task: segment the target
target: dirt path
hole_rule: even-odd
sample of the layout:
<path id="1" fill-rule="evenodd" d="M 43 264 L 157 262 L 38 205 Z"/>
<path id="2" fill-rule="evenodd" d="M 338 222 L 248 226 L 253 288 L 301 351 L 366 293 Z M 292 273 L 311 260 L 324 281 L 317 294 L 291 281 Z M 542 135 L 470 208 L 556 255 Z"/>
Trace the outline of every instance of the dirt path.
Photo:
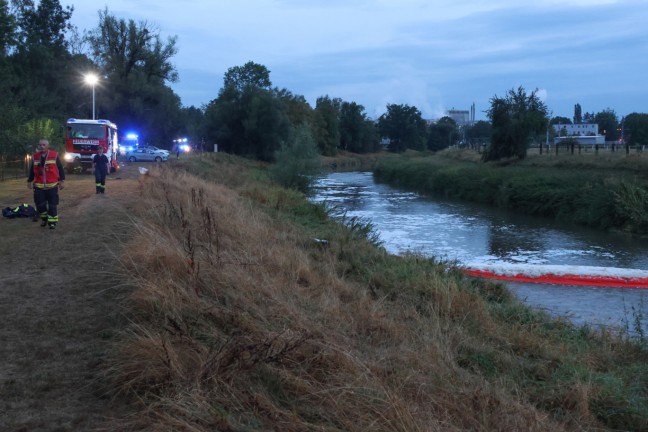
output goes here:
<path id="1" fill-rule="evenodd" d="M 30 220 L 0 218 L 0 315 L 2 322 L 0 329 L 0 431 L 85 431 L 101 428 L 111 430 L 110 419 L 124 414 L 128 410 L 121 401 L 113 399 L 107 392 L 104 375 L 111 343 L 125 323 L 121 303 L 131 289 L 117 270 L 116 259 L 129 232 L 128 216 L 139 195 L 137 166 L 131 165 L 108 177 L 106 195 L 95 195 L 93 175 L 70 175 L 60 196 L 58 229 L 51 231 Z M 2 208 L 26 202 L 33 205 L 32 195 L 24 179 L 0 183 L 0 204 Z"/>

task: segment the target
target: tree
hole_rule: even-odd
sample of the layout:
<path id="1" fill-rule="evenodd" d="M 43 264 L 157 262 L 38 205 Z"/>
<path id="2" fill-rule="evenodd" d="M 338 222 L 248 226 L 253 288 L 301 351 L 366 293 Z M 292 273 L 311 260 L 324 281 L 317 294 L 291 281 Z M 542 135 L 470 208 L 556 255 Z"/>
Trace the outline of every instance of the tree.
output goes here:
<path id="1" fill-rule="evenodd" d="M 402 152 L 407 149 L 420 150 L 424 150 L 427 137 L 427 126 L 421 115 L 421 113 L 415 106 L 404 105 L 388 104 L 386 113 L 381 116 L 378 121 L 378 126 L 381 136 L 390 139 L 389 150 L 395 152 Z"/>
<path id="2" fill-rule="evenodd" d="M 274 160 L 275 153 L 290 136 L 291 128 L 286 105 L 271 91 L 259 89 L 250 89 L 245 92 L 242 100 L 243 114 L 242 120 L 244 131 L 244 138 L 239 154 L 254 157 L 265 162 Z"/>
<path id="3" fill-rule="evenodd" d="M 196 145 L 200 146 L 200 150 L 206 150 L 214 147 L 206 147 L 214 143 L 210 143 L 204 142 L 205 137 L 204 128 L 204 110 L 196 107 L 192 105 L 181 109 L 182 118 L 181 123 L 182 127 L 178 132 L 180 136 L 186 136 Z"/>
<path id="4" fill-rule="evenodd" d="M 582 112 L 581 105 L 577 103 L 574 108 L 574 121 L 573 119 L 574 124 L 578 124 L 582 123 Z"/>
<path id="5" fill-rule="evenodd" d="M 26 124 L 29 120 L 29 113 L 21 107 L 6 100 L 0 100 L 0 156 L 6 157 L 10 160 L 16 158 L 22 157 L 27 153 L 34 150 L 34 141 L 30 139 L 22 125 Z"/>
<path id="6" fill-rule="evenodd" d="M 648 114 L 638 113 L 631 113 L 624 118 L 623 123 L 624 139 L 629 146 L 642 145 L 648 145 Z"/>
<path id="7" fill-rule="evenodd" d="M 16 85 L 16 76 L 13 72 L 12 66 L 8 58 L 9 52 L 15 48 L 17 41 L 16 37 L 17 29 L 17 22 L 15 18 L 9 11 L 7 0 L 0 0 L 0 144 L 8 144 L 7 137 L 3 136 L 18 123 L 13 123 L 12 111 L 19 109 L 18 104 L 11 89 Z M 0 154 L 6 154 L 6 153 L 0 150 Z"/>
<path id="8" fill-rule="evenodd" d="M 172 141 L 179 128 L 182 117 L 180 100 L 167 84 L 177 81 L 177 73 L 170 59 L 177 53 L 176 37 L 170 37 L 164 43 L 158 30 L 146 22 L 136 23 L 132 20 L 118 19 L 105 9 L 99 12 L 99 23 L 97 28 L 90 32 L 88 38 L 94 60 L 100 69 L 103 79 L 97 86 L 97 111 L 100 116 L 108 117 L 122 128 L 137 129 L 149 141 L 161 146 Z"/>
<path id="9" fill-rule="evenodd" d="M 108 12 L 107 8 L 99 12 L 99 25 L 88 37 L 93 53 L 94 59 L 101 68 L 103 73 L 108 75 L 114 80 L 126 84 L 137 82 L 141 78 L 146 82 L 157 81 L 157 83 L 173 82 L 177 81 L 177 72 L 170 60 L 177 52 L 176 43 L 177 37 L 169 37 L 164 45 L 158 30 L 145 21 L 138 23 L 132 20 L 118 19 Z"/>
<path id="10" fill-rule="evenodd" d="M 314 120 L 314 113 L 312 107 L 309 105 L 304 96 L 300 95 L 295 95 L 286 89 L 275 89 L 274 90 L 275 95 L 286 105 L 288 117 L 292 125 L 296 126 L 306 124 L 312 131 L 312 127 Z"/>
<path id="11" fill-rule="evenodd" d="M 557 116 L 550 119 L 550 125 L 561 125 L 572 124 L 572 120 L 566 117 Z"/>
<path id="12" fill-rule="evenodd" d="M 280 95 L 286 95 L 268 88 L 271 84 L 267 70 L 264 66 L 249 62 L 242 67 L 230 68 L 224 76 L 224 85 L 217 98 L 207 105 L 205 113 L 205 127 L 207 139 L 218 144 L 223 151 L 268 161 L 273 160 L 275 153 L 290 136 L 291 126 L 287 105 Z"/>
<path id="13" fill-rule="evenodd" d="M 618 139 L 617 128 L 619 123 L 618 118 L 614 110 L 608 108 L 600 112 L 595 115 L 593 119 L 594 123 L 598 124 L 599 133 L 605 136 L 605 141 L 614 141 Z"/>
<path id="14" fill-rule="evenodd" d="M 63 8 L 58 0 L 41 0 L 37 8 L 32 0 L 15 0 L 14 3 L 18 12 L 18 22 L 20 30 L 18 34 L 21 49 L 29 51 L 36 49 L 40 52 L 48 51 L 55 55 L 67 54 L 67 43 L 65 39 L 65 35 L 72 27 L 69 21 L 72 15 L 74 8 L 70 6 Z"/>
<path id="15" fill-rule="evenodd" d="M 486 161 L 515 157 L 522 159 L 526 157 L 528 147 L 532 139 L 545 132 L 547 127 L 547 108 L 537 95 L 537 89 L 528 95 L 522 86 L 516 90 L 510 89 L 505 97 L 493 97 L 488 114 L 493 130 L 490 146 L 482 157 Z"/>
<path id="16" fill-rule="evenodd" d="M 275 163 L 269 170 L 272 177 L 284 187 L 293 188 L 305 193 L 309 191 L 315 177 L 321 170 L 321 165 L 317 148 L 312 136 L 311 131 L 306 124 L 300 124 L 295 130 L 291 137 L 277 152 L 275 156 Z"/>
<path id="17" fill-rule="evenodd" d="M 63 113 L 69 108 L 69 95 L 65 92 L 69 77 L 69 55 L 65 38 L 66 34 L 71 28 L 69 22 L 73 9 L 72 7 L 63 8 L 57 0 L 41 0 L 37 7 L 32 0 L 14 0 L 16 30 L 15 34 L 16 48 L 10 51 L 11 74 L 13 75 L 12 96 L 22 107 L 28 111 L 41 113 L 49 117 L 56 118 L 64 117 Z"/>
<path id="18" fill-rule="evenodd" d="M 491 125 L 488 121 L 480 120 L 473 124 L 465 127 L 465 137 L 468 142 L 472 147 L 481 146 L 489 142 L 492 130 Z"/>
<path id="19" fill-rule="evenodd" d="M 457 124 L 453 119 L 447 116 L 444 116 L 436 122 L 430 125 L 427 144 L 427 148 L 432 151 L 439 151 L 457 143 L 459 136 L 459 132 Z"/>
<path id="20" fill-rule="evenodd" d="M 246 88 L 251 87 L 259 89 L 269 89 L 272 85 L 270 78 L 270 72 L 265 66 L 249 61 L 245 65 L 229 68 L 224 77 L 224 87 L 233 87 L 241 94 Z"/>
<path id="21" fill-rule="evenodd" d="M 0 60 L 6 58 L 11 50 L 17 45 L 17 22 L 15 16 L 10 13 L 8 2 L 7 0 L 0 0 Z"/>
<path id="22" fill-rule="evenodd" d="M 338 146 L 340 145 L 340 121 L 339 114 L 342 102 L 341 99 L 332 99 L 327 96 L 317 98 L 314 114 L 314 123 L 313 128 L 315 141 L 321 154 L 328 156 L 332 156 L 336 154 Z"/>
<path id="23" fill-rule="evenodd" d="M 364 153 L 364 142 L 366 130 L 366 126 L 365 121 L 367 120 L 364 107 L 354 102 L 342 102 L 340 108 L 340 148 L 343 150 L 356 153 Z"/>
<path id="24" fill-rule="evenodd" d="M 378 127 L 375 121 L 366 117 L 363 124 L 363 130 L 361 140 L 361 153 L 367 153 L 376 152 L 381 150 L 380 139 L 380 135 Z"/>

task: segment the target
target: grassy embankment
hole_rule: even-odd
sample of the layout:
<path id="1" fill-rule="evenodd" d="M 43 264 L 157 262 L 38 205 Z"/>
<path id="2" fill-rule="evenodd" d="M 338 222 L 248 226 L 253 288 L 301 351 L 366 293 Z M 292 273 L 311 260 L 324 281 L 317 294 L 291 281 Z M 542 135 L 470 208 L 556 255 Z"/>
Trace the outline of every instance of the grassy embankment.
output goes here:
<path id="1" fill-rule="evenodd" d="M 140 183 L 142 203 L 136 216 L 138 234 L 133 237 L 120 261 L 137 288 L 130 298 L 131 329 L 119 346 L 110 375 L 119 391 L 131 397 L 140 414 L 127 418 L 128 427 L 159 431 L 424 431 L 503 430 L 547 431 L 572 430 L 648 430 L 648 354 L 642 342 L 573 326 L 520 305 L 500 284 L 467 280 L 451 268 L 418 256 L 392 257 L 365 239 L 369 226 L 358 224 L 349 229 L 330 221 L 324 208 L 308 203 L 301 195 L 268 183 L 264 166 L 220 154 L 188 157 L 153 170 Z M 313 238 L 329 240 L 327 246 Z"/>
<path id="2" fill-rule="evenodd" d="M 511 161 L 507 164 L 481 163 L 476 153 L 452 151 L 447 151 L 432 155 L 393 156 L 381 159 L 374 167 L 374 174 L 378 181 L 427 193 L 482 203 L 604 230 L 619 230 L 644 235 L 648 233 L 648 156 L 635 154 L 627 156 L 623 152 L 595 154 L 533 155 L 522 161 Z"/>

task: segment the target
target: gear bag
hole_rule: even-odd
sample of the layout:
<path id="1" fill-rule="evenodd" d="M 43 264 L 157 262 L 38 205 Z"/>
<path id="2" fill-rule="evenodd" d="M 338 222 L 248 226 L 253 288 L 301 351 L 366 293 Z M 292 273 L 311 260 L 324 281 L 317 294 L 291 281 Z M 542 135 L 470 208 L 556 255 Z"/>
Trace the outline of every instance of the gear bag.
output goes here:
<path id="1" fill-rule="evenodd" d="M 28 204 L 24 203 L 13 208 L 9 207 L 4 208 L 2 211 L 3 216 L 9 218 L 34 218 L 37 214 L 35 208 Z"/>

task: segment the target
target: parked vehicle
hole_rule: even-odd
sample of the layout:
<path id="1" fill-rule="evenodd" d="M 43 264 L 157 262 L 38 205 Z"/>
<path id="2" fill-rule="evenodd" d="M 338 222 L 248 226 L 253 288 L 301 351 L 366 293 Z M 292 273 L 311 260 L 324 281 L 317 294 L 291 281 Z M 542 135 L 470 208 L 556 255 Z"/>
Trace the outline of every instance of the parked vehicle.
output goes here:
<path id="1" fill-rule="evenodd" d="M 134 132 L 127 132 L 124 136 L 120 137 L 119 142 L 119 154 L 123 156 L 126 152 L 131 151 L 139 147 L 139 135 Z"/>
<path id="2" fill-rule="evenodd" d="M 165 153 L 167 156 L 168 157 L 170 153 L 168 150 L 162 149 L 159 148 L 151 145 L 145 145 L 138 147 L 141 149 L 147 149 L 159 152 Z"/>
<path id="3" fill-rule="evenodd" d="M 67 120 L 65 134 L 65 153 L 63 157 L 65 164 L 65 169 L 68 174 L 74 172 L 75 168 L 80 168 L 83 173 L 92 167 L 93 156 L 97 153 L 97 148 L 101 146 L 105 155 L 109 158 L 110 172 L 114 172 L 118 169 L 117 156 L 118 141 L 117 126 L 109 120 L 102 119 L 94 120 L 71 118 Z"/>
<path id="4" fill-rule="evenodd" d="M 125 152 L 125 157 L 128 161 L 132 162 L 139 161 L 152 161 L 159 162 L 168 160 L 169 153 L 163 150 L 153 150 L 149 148 L 138 148 L 131 151 Z"/>

